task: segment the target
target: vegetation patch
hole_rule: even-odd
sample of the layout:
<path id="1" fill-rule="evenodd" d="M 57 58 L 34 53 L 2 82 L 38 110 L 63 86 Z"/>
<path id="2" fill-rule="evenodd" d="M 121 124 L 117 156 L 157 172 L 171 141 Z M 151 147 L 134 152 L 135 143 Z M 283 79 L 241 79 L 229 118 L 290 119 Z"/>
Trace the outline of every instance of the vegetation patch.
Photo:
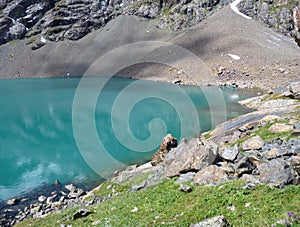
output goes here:
<path id="1" fill-rule="evenodd" d="M 76 207 L 58 212 L 60 213 L 51 214 L 42 219 L 31 219 L 17 225 L 18 226 L 25 226 L 30 224 L 32 226 L 55 226 L 63 224 L 77 226 L 92 226 L 96 224 L 100 226 L 159 226 L 163 225 L 170 226 L 188 226 L 193 223 L 196 223 L 204 219 L 223 214 L 232 226 L 268 226 L 283 218 L 288 218 L 288 212 L 299 213 L 300 201 L 300 190 L 299 186 L 290 185 L 282 189 L 272 188 L 265 185 L 259 185 L 256 189 L 252 190 L 241 189 L 245 182 L 240 180 L 228 182 L 221 185 L 213 186 L 192 186 L 193 191 L 189 193 L 178 191 L 179 185 L 174 183 L 174 179 L 166 179 L 161 183 L 136 192 L 126 192 L 102 203 L 84 208 L 93 212 L 91 215 L 72 221 L 72 215 L 81 208 Z M 104 190 L 111 191 L 107 187 L 103 187 Z M 105 194 L 109 192 L 100 192 Z"/>

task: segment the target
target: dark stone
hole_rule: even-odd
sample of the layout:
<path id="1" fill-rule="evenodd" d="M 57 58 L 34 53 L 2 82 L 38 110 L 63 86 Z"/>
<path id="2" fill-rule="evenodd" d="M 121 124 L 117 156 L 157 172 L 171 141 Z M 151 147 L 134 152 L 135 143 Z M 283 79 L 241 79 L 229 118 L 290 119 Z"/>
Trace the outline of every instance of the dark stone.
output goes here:
<path id="1" fill-rule="evenodd" d="M 85 217 L 91 214 L 92 212 L 86 209 L 81 209 L 74 214 L 73 215 L 72 220 L 75 220 L 79 218 Z"/>
<path id="2" fill-rule="evenodd" d="M 270 161 L 268 161 L 258 166 L 258 170 L 260 175 L 259 177 L 261 182 L 263 183 L 272 184 L 280 187 L 290 183 L 290 181 L 291 183 L 293 178 L 292 171 L 288 162 L 284 161 L 280 159 L 273 159 Z"/>
<path id="3" fill-rule="evenodd" d="M 83 189 L 77 188 L 75 188 L 75 189 L 71 191 L 68 195 L 69 198 L 78 198 L 86 194 L 86 193 Z"/>

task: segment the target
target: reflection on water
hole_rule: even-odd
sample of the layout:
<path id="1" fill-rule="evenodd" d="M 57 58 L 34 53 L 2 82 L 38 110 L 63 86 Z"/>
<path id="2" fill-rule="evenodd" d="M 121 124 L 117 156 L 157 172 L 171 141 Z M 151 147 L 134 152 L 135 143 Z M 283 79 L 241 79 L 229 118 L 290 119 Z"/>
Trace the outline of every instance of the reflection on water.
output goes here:
<path id="1" fill-rule="evenodd" d="M 78 77 L 70 79 L 34 79 L 0 80 L 0 103 L 1 107 L 0 116 L 0 201 L 28 191 L 45 183 L 51 184 L 57 179 L 63 183 L 85 184 L 100 181 L 101 177 L 93 171 L 83 158 L 77 147 L 73 132 L 72 121 L 72 107 L 76 88 L 80 80 Z M 120 142 L 127 132 L 131 132 L 133 137 L 140 142 L 146 141 L 151 135 L 152 130 L 167 130 L 160 133 L 171 133 L 178 138 L 195 136 L 194 123 L 190 121 L 195 108 L 201 131 L 206 131 L 216 124 L 249 111 L 238 105 L 236 101 L 252 96 L 247 92 L 226 88 L 221 89 L 216 87 L 201 88 L 183 86 L 179 87 L 190 98 L 192 105 L 191 109 L 183 100 L 182 96 L 167 84 L 147 81 L 132 90 L 124 92 L 125 88 L 129 86 L 134 80 L 115 78 L 110 80 L 101 93 L 94 109 L 87 105 L 85 109 L 81 109 L 78 115 L 81 119 L 80 124 L 87 124 L 85 114 L 93 111 L 98 137 L 112 157 L 125 164 L 148 161 L 154 150 L 159 146 L 159 142 L 151 144 L 152 148 L 149 152 L 137 152 L 133 149 L 129 149 L 125 142 Z M 117 99 L 126 97 L 127 101 L 153 92 L 153 96 L 138 101 L 129 112 L 127 117 L 125 109 L 127 104 L 121 108 L 122 104 L 118 104 L 119 109 L 114 106 Z M 94 78 L 90 78 L 91 82 L 82 90 L 87 97 L 98 89 L 93 82 Z M 86 144 L 91 148 L 90 153 L 97 152 L 97 145 Z M 87 139 L 90 135 L 90 129 L 82 132 L 82 137 Z M 165 99 L 159 99 L 163 96 L 172 97 L 172 104 Z M 97 164 L 101 165 L 101 160 L 96 160 Z M 216 94 L 222 94 L 222 100 Z M 222 102 L 226 109 L 220 107 Z M 190 125 L 183 130 L 183 126 Z M 122 97 L 119 96 L 123 89 Z M 214 123 L 210 122 L 213 117 Z"/>

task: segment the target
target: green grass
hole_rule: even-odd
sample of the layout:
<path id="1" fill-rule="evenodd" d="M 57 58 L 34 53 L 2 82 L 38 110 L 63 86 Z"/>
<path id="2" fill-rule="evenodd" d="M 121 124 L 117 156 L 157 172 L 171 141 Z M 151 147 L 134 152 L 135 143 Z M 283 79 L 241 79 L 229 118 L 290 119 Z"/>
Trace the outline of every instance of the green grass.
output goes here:
<path id="1" fill-rule="evenodd" d="M 98 205 L 87 207 L 93 213 L 87 217 L 71 221 L 72 214 L 77 211 L 79 207 L 65 210 L 59 213 L 49 215 L 42 219 L 33 219 L 27 220 L 17 226 L 55 226 L 72 224 L 74 226 L 92 226 L 92 223 L 97 221 L 100 226 L 160 226 L 164 225 L 169 226 L 186 226 L 217 215 L 224 215 L 232 226 L 268 226 L 282 218 L 287 218 L 287 211 L 299 212 L 300 202 L 300 186 L 288 186 L 283 189 L 278 189 L 263 185 L 258 186 L 255 190 L 242 190 L 241 187 L 246 183 L 243 181 L 232 181 L 221 185 L 209 187 L 205 186 L 193 186 L 193 191 L 190 193 L 185 193 L 178 190 L 179 184 L 174 184 L 174 180 L 166 179 L 161 183 L 136 192 L 127 192 L 119 195 Z M 227 208 L 230 205 L 234 205 L 236 210 L 232 211 Z M 139 208 L 137 212 L 130 212 L 135 207 Z M 245 207 L 246 203 L 251 203 L 249 207 Z"/>
<path id="2" fill-rule="evenodd" d="M 292 130 L 285 132 L 273 133 L 269 132 L 269 129 L 273 124 L 278 123 L 283 123 L 287 124 L 289 122 L 287 121 L 282 120 L 280 121 L 276 120 L 272 122 L 267 122 L 266 125 L 262 126 L 258 126 L 256 131 L 252 132 L 249 136 L 241 138 L 236 141 L 232 143 L 226 144 L 229 146 L 233 146 L 237 144 L 240 144 L 249 139 L 253 137 L 258 135 L 259 136 L 265 141 L 269 141 L 273 139 L 278 137 L 282 139 L 287 140 L 294 137 L 296 137 L 292 135 L 293 130 Z"/>

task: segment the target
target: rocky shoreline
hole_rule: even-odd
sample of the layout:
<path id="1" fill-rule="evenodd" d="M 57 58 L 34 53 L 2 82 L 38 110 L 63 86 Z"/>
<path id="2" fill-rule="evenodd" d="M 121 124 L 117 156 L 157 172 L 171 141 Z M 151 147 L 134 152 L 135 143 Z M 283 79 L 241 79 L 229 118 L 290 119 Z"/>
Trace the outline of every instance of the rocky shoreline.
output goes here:
<path id="1" fill-rule="evenodd" d="M 131 187 L 131 191 L 138 191 L 160 182 L 166 178 L 177 177 L 176 183 L 180 185 L 179 190 L 189 193 L 192 189 L 189 182 L 193 185 L 214 185 L 237 179 L 242 179 L 246 181 L 244 188 L 254 190 L 259 184 L 267 184 L 273 187 L 282 188 L 289 184 L 300 185 L 300 112 L 299 108 L 300 82 L 295 82 L 279 93 L 265 95 L 242 101 L 243 105 L 257 109 L 257 111 L 242 116 L 219 125 L 215 129 L 189 141 L 183 140 L 179 143 L 170 134 L 165 137 L 158 151 L 154 154 L 151 162 L 139 166 L 133 165 L 124 170 L 118 172 L 109 181 L 119 184 L 123 182 L 140 176 L 146 173 L 150 173 L 147 179 L 138 184 Z M 29 218 L 42 218 L 50 213 L 57 212 L 72 207 L 84 207 L 88 209 L 81 209 L 73 215 L 72 219 L 84 217 L 89 214 L 89 205 L 99 204 L 120 194 L 113 191 L 106 197 L 99 197 L 94 193 L 100 186 L 89 192 L 83 190 L 72 185 L 55 185 L 59 187 L 48 196 L 38 195 L 36 201 L 27 205 L 21 209 L 10 209 L 19 203 L 15 198 L 6 202 L 12 207 L 4 209 L 1 218 L 1 225 L 10 226 Z M 218 217 L 215 221 L 221 221 Z"/>

